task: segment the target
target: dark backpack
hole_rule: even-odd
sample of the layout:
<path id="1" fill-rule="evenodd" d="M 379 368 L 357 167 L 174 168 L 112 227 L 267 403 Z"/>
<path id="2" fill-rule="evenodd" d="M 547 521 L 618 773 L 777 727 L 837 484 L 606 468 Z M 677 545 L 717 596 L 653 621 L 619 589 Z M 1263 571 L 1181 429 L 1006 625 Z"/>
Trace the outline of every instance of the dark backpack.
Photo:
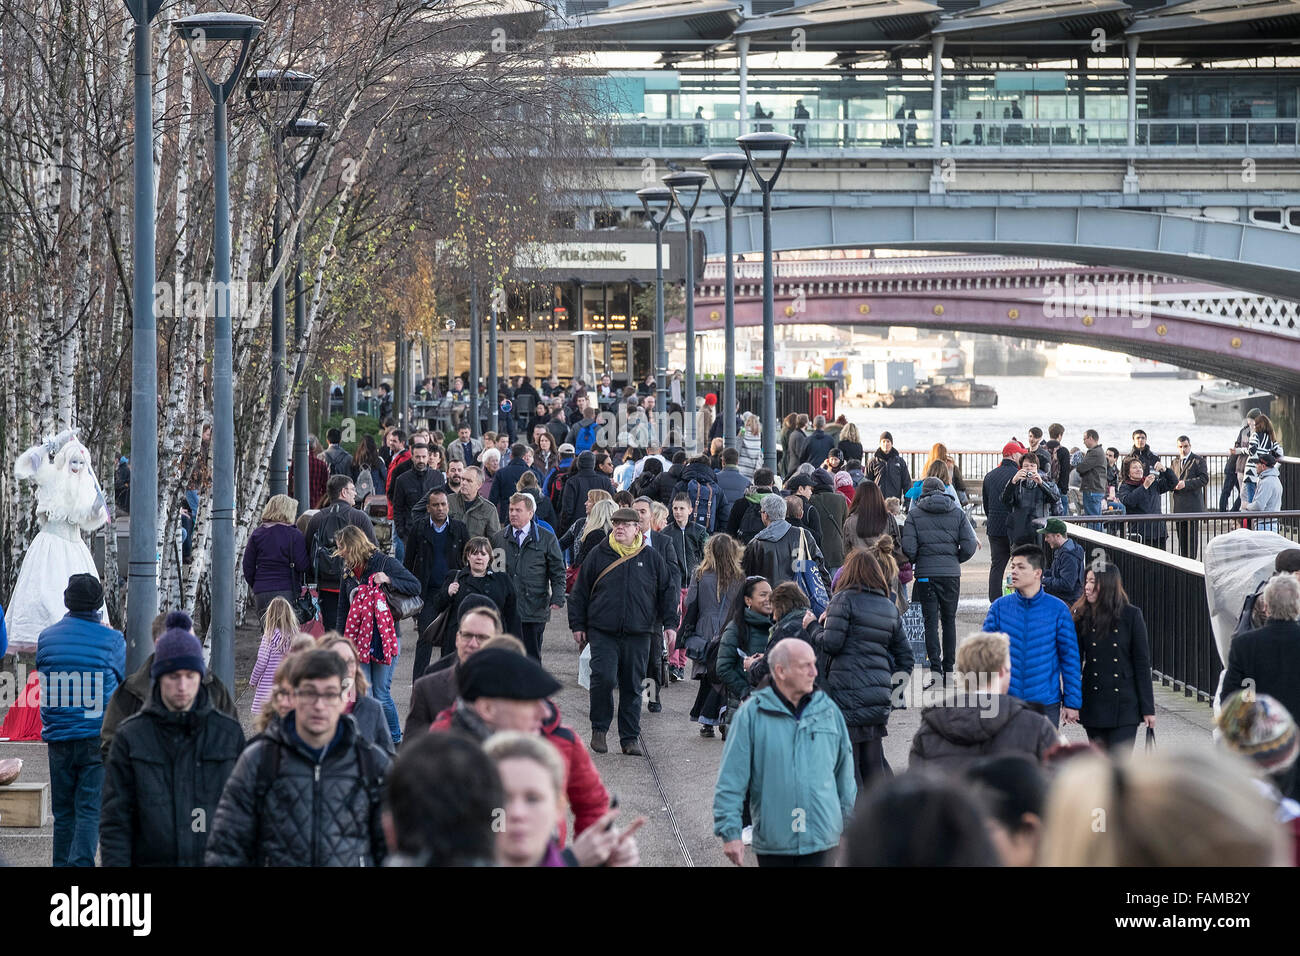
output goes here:
<path id="1" fill-rule="evenodd" d="M 757 503 L 750 502 L 739 524 L 737 534 L 741 541 L 746 544 L 752 540 L 764 527 L 762 520 L 761 509 Z"/>
<path id="2" fill-rule="evenodd" d="M 575 453 L 580 453 L 594 448 L 600 427 L 598 421 L 593 419 L 590 423 L 584 425 L 577 430 L 574 443 Z"/>
<path id="3" fill-rule="evenodd" d="M 703 660 L 707 680 L 714 685 L 722 685 L 722 680 L 716 670 L 718 657 L 721 641 L 721 633 L 710 638 L 705 650 Z"/>
<path id="4" fill-rule="evenodd" d="M 714 527 L 717 508 L 717 485 L 693 478 L 687 481 L 681 482 L 674 489 L 674 493 L 685 493 L 689 498 L 692 510 L 692 520 L 699 525 L 707 532 L 711 532 Z"/>
<path id="5" fill-rule="evenodd" d="M 325 514 L 315 539 L 315 552 L 313 556 L 313 568 L 318 580 L 342 580 L 344 567 L 343 559 L 333 554 L 336 545 L 335 538 L 338 532 L 350 525 L 346 512 L 336 504 L 325 509 Z"/>
<path id="6" fill-rule="evenodd" d="M 1244 599 L 1242 609 L 1232 636 L 1234 639 L 1250 630 L 1254 630 L 1256 626 L 1252 619 L 1256 605 L 1265 587 L 1272 578 L 1269 578 L 1259 584 L 1256 590 Z"/>

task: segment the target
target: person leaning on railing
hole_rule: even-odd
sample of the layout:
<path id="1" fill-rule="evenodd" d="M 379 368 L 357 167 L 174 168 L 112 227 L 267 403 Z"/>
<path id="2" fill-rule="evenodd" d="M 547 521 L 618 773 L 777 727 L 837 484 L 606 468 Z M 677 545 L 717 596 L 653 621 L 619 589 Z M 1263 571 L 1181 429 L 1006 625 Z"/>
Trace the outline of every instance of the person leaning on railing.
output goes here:
<path id="1" fill-rule="evenodd" d="M 1265 451 L 1258 454 L 1256 461 L 1255 489 L 1253 499 L 1242 502 L 1242 510 L 1265 513 L 1282 511 L 1282 487 L 1277 467 L 1277 457 L 1272 451 Z M 1254 522 L 1254 530 L 1277 532 L 1278 528 L 1277 519 L 1267 519 Z"/>

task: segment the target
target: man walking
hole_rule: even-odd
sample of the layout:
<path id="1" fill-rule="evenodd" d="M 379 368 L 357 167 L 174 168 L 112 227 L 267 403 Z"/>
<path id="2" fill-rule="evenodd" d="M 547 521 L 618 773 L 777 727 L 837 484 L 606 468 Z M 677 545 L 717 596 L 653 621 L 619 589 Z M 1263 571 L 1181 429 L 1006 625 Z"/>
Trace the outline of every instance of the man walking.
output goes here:
<path id="1" fill-rule="evenodd" d="M 341 429 L 335 428 L 328 428 L 326 435 L 328 444 L 324 452 L 324 459 L 329 468 L 331 475 L 346 475 L 351 476 L 352 457 L 340 444 L 342 437 Z"/>
<path id="2" fill-rule="evenodd" d="M 1082 692 L 1078 639 L 1070 611 L 1063 601 L 1049 594 L 1042 588 L 1043 556 L 1041 547 L 1036 543 L 1017 547 L 1012 553 L 1010 565 L 1014 592 L 998 599 L 990 606 L 982 630 L 986 632 L 1005 633 L 1009 639 L 1011 663 L 1010 695 L 1021 699 L 1046 716 L 1053 726 L 1077 722 Z"/>
<path id="3" fill-rule="evenodd" d="M 412 680 L 417 680 L 424 674 L 432 654 L 433 646 L 422 641 L 424 632 L 437 616 L 433 597 L 448 584 L 446 580 L 450 573 L 462 569 L 464 562 L 464 550 L 470 536 L 464 522 L 449 517 L 449 504 L 446 489 L 438 488 L 429 492 L 426 502 L 426 514 L 411 527 L 403 565 L 421 582 L 424 605 L 417 619 L 417 642 Z"/>
<path id="4" fill-rule="evenodd" d="M 104 598 L 102 584 L 93 573 L 71 575 L 63 595 L 67 614 L 38 635 L 35 664 L 40 674 L 42 738 L 47 744 L 53 817 L 53 867 L 94 867 L 99 834 L 104 767 L 100 749 L 101 724 L 106 704 L 125 676 L 126 650 L 124 635 L 100 622 Z"/>
<path id="5" fill-rule="evenodd" d="M 524 460 L 528 448 L 525 444 L 517 443 L 510 447 L 510 460 L 501 468 L 493 479 L 490 500 L 497 507 L 499 520 L 502 525 L 508 520 L 508 511 L 510 496 L 516 492 L 519 479 L 530 468 Z"/>
<path id="6" fill-rule="evenodd" d="M 153 679 L 150 701 L 140 713 L 125 721 L 117 731 L 107 762 L 100 827 L 102 866 L 202 866 L 210 822 L 214 816 L 225 784 L 243 748 L 244 736 L 239 720 L 214 708 L 208 688 L 203 682 L 206 673 L 201 644 L 187 629 L 171 628 L 156 641 L 151 672 Z"/>
<path id="7" fill-rule="evenodd" d="M 493 537 L 493 547 L 504 553 L 506 571 L 514 586 L 522 633 L 518 635 L 523 642 L 529 656 L 540 663 L 540 648 L 550 611 L 562 608 L 565 602 L 565 564 L 556 536 L 534 521 L 535 501 L 529 494 L 516 492 L 509 499 L 508 524 Z"/>
<path id="8" fill-rule="evenodd" d="M 653 637 L 660 626 L 668 637 L 675 640 L 680 594 L 677 578 L 639 530 L 638 513 L 622 507 L 612 514 L 612 536 L 598 544 L 583 562 L 569 600 L 568 622 L 579 648 L 591 643 L 590 711 L 592 726 L 591 749 L 599 754 L 608 752 L 606 736 L 614 714 L 613 692 L 619 690 L 618 729 L 623 753 L 640 757 L 639 737 L 643 679 Z"/>
<path id="9" fill-rule="evenodd" d="M 1174 513 L 1186 514 L 1203 512 L 1205 508 L 1204 494 L 1209 481 L 1207 465 L 1203 457 L 1193 453 L 1188 435 L 1178 436 L 1179 455 L 1172 464 L 1171 471 L 1176 482 L 1172 490 L 1172 509 Z M 1199 523 L 1192 521 L 1178 521 L 1176 525 L 1180 555 L 1195 560 L 1198 556 Z"/>
<path id="10" fill-rule="evenodd" d="M 445 487 L 445 481 L 441 473 L 428 467 L 431 454 L 427 445 L 417 445 L 412 448 L 411 468 L 394 481 L 393 520 L 394 539 L 403 542 L 403 552 L 398 559 L 404 558 L 406 541 L 412 525 L 422 518 L 426 510 L 429 493 L 436 487 Z"/>
<path id="11" fill-rule="evenodd" d="M 647 545 L 657 553 L 663 561 L 672 580 L 676 582 L 684 576 L 684 570 L 679 562 L 676 549 L 671 539 L 662 531 L 656 531 L 653 527 L 653 507 L 656 503 L 646 496 L 640 496 L 634 502 L 633 509 L 638 517 L 638 530 Z M 667 649 L 664 636 L 656 629 L 653 636 L 644 675 L 654 681 L 656 691 L 646 707 L 652 713 L 661 712 L 662 708 L 658 692 L 671 679 L 667 666 Z"/>
<path id="12" fill-rule="evenodd" d="M 451 707 L 459 696 L 459 678 L 461 666 L 487 642 L 502 633 L 501 617 L 497 611 L 485 606 L 476 606 L 462 612 L 456 632 L 454 655 L 447 655 L 436 667 L 413 682 L 411 693 L 411 708 L 404 727 L 402 740 L 404 751 L 413 739 L 428 732 L 430 726 L 441 712 Z"/>
<path id="13" fill-rule="evenodd" d="M 804 529 L 792 525 L 786 520 L 787 502 L 777 494 L 770 494 L 763 497 L 759 505 L 764 527 L 745 548 L 741 564 L 745 574 L 762 576 L 774 587 L 787 581 L 795 580 L 795 560 L 800 551 L 819 568 L 823 565 L 822 555 L 810 533 Z"/>
<path id="14" fill-rule="evenodd" d="M 463 462 L 467 469 L 478 465 L 478 453 L 482 448 L 481 443 L 471 437 L 471 429 L 469 425 L 463 424 L 457 429 L 457 438 L 448 450 L 448 459 L 457 459 Z"/>
<path id="15" fill-rule="evenodd" d="M 490 537 L 502 528 L 496 508 L 479 494 L 483 481 L 483 473 L 478 466 L 465 467 L 461 476 L 459 493 L 449 498 L 449 510 L 450 516 L 464 523 L 470 537 Z"/>
<path id="16" fill-rule="evenodd" d="M 205 866 L 381 866 L 387 852 L 382 825 L 382 785 L 390 763 L 387 754 L 361 737 L 352 716 L 344 714 L 343 680 L 348 676 L 348 664 L 331 650 L 305 651 L 291 671 L 294 710 L 274 722 L 243 751 L 221 795 L 205 851 Z"/>
<path id="17" fill-rule="evenodd" d="M 736 714 L 726 741 L 714 793 L 714 833 L 724 841 L 724 854 L 736 865 L 743 863 L 742 812 L 747 798 L 753 819 L 753 847 L 760 867 L 826 866 L 851 813 L 857 792 L 849 733 L 843 715 L 825 692 L 814 688 L 818 671 L 812 645 L 795 637 L 777 642 L 768 657 L 771 685 L 755 692 Z"/>

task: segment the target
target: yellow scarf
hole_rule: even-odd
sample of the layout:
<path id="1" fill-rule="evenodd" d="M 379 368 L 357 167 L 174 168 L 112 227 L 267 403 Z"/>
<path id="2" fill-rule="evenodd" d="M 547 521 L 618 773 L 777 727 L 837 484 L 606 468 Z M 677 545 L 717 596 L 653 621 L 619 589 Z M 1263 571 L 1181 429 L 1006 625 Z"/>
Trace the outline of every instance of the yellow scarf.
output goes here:
<path id="1" fill-rule="evenodd" d="M 617 541 L 613 533 L 611 532 L 608 540 L 611 547 L 620 558 L 626 558 L 638 552 L 644 546 L 644 537 L 639 531 L 633 545 L 625 547 Z"/>

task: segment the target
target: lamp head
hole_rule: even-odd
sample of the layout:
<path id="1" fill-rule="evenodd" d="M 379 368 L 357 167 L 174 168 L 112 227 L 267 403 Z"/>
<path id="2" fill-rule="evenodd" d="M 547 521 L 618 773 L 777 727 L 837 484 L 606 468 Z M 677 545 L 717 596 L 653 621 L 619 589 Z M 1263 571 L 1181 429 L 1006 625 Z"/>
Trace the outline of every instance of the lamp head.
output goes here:
<path id="1" fill-rule="evenodd" d="M 697 206 L 703 186 L 709 181 L 708 175 L 699 171 L 683 170 L 662 177 L 662 181 L 672 192 L 675 203 L 683 218 L 689 221 Z"/>
<path id="2" fill-rule="evenodd" d="M 672 210 L 674 201 L 672 190 L 666 187 L 656 187 L 652 186 L 639 189 L 636 194 L 641 203 L 650 222 L 657 229 L 661 229 L 666 222 Z"/>
<path id="3" fill-rule="evenodd" d="M 765 190 L 771 190 L 783 167 L 788 152 L 795 139 L 789 135 L 772 132 L 754 132 L 737 137 L 737 142 L 747 157 L 750 170 Z M 771 173 L 766 178 L 760 170 Z"/>
<path id="4" fill-rule="evenodd" d="M 704 157 L 702 162 L 712 177 L 714 186 L 726 206 L 732 205 L 739 194 L 749 162 L 746 154 L 735 152 L 719 152 Z"/>
<path id="5" fill-rule="evenodd" d="M 322 139 L 329 132 L 329 124 L 311 119 L 299 118 L 285 125 L 283 136 L 287 139 Z"/>
<path id="6" fill-rule="evenodd" d="M 228 98 L 244 69 L 252 43 L 260 33 L 265 21 L 252 17 L 234 13 L 214 12 L 198 14 L 173 21 L 172 27 L 186 42 L 196 67 L 214 99 L 223 102 Z M 210 69 L 220 59 L 226 44 L 235 44 L 234 62 L 227 77 L 221 79 L 213 76 Z"/>

